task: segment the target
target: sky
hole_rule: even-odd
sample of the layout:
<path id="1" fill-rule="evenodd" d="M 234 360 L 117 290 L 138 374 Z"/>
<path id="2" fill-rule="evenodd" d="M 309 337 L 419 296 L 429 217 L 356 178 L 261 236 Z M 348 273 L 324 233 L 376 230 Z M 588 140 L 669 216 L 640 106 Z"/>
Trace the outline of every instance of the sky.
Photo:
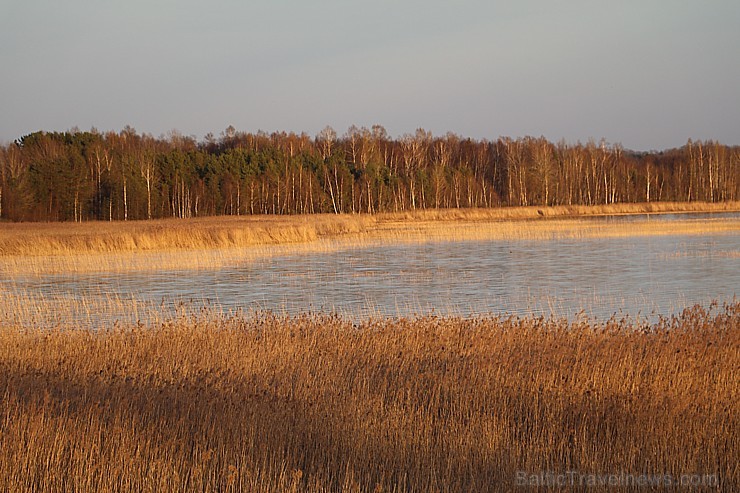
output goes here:
<path id="1" fill-rule="evenodd" d="M 241 131 L 296 131 L 314 135 L 329 124 L 341 135 L 351 126 L 383 125 L 396 138 L 422 127 L 438 136 L 450 131 L 473 139 L 534 136 L 572 143 L 603 139 L 634 150 L 658 150 L 683 146 L 688 139 L 713 139 L 731 145 L 740 144 L 740 3 L 736 0 L 457 0 L 282 0 L 260 1 L 214 0 L 0 0 L 0 144 L 37 130 L 64 131 L 73 128 L 121 131 L 126 124 L 157 137 L 175 131 L 201 139 L 210 132 L 218 136 L 230 125 Z"/>

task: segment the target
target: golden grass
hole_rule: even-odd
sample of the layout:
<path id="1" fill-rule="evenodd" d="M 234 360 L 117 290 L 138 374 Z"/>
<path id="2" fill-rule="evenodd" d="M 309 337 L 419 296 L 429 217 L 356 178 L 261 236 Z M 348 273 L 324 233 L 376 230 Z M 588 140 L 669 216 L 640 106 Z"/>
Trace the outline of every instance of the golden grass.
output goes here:
<path id="1" fill-rule="evenodd" d="M 133 326 L 99 331 L 38 329 L 3 326 L 0 334 L 0 491 L 418 491 L 498 491 L 515 489 L 517 472 L 664 474 L 713 474 L 724 492 L 740 487 L 740 387 L 736 376 L 740 365 L 740 301 L 710 312 L 698 307 L 648 330 L 617 319 L 604 324 L 526 319 L 483 318 L 472 320 L 434 317 L 368 321 L 357 326 L 335 316 L 222 316 L 205 313 L 145 327 Z M 588 491 L 613 491 L 612 487 L 595 487 Z"/>
<path id="2" fill-rule="evenodd" d="M 183 304 L 144 301 L 131 294 L 127 295 L 101 290 L 89 293 L 72 293 L 54 292 L 44 293 L 37 290 L 0 285 L 0 330 L 5 326 L 20 326 L 30 328 L 77 328 L 81 326 L 92 328 L 106 327 L 112 323 L 136 323 L 142 320 L 155 324 L 182 314 Z M 205 302 L 200 305 L 209 308 Z"/>
<path id="3" fill-rule="evenodd" d="M 297 216 L 252 216 L 120 222 L 60 223 L 26 223 L 4 224 L 0 230 L 0 256 L 29 255 L 78 255 L 82 253 L 138 252 L 169 250 L 223 248 L 310 242 L 319 239 L 334 239 L 349 236 L 375 238 L 402 236 L 409 227 L 423 230 L 429 228 L 449 229 L 458 223 L 476 223 L 497 221 L 646 213 L 706 211 L 740 211 L 740 203 L 691 203 L 620 204 L 605 206 L 520 207 L 491 209 L 461 209 L 431 210 L 402 213 L 339 215 L 320 214 Z"/>
<path id="4" fill-rule="evenodd" d="M 740 210 L 740 204 L 661 203 L 657 204 L 623 204 L 618 206 L 434 210 L 400 214 L 223 217 L 198 219 L 130 222 L 66 224 L 53 223 L 7 224 L 0 228 L 0 273 L 7 278 L 17 275 L 101 271 L 129 271 L 191 269 L 214 269 L 271 255 L 284 255 L 302 252 L 326 252 L 385 243 L 455 240 L 543 240 L 557 238 L 586 238 L 643 235 L 692 234 L 737 234 L 740 230 L 740 221 L 726 219 L 654 221 L 649 218 L 623 223 L 603 221 L 584 221 L 579 218 L 609 214 Z"/>

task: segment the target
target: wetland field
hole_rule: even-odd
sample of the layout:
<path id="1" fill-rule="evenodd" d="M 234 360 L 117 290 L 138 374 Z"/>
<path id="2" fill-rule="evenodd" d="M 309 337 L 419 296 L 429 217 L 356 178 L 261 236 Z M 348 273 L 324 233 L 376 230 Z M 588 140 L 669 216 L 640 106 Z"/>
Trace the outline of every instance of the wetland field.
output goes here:
<path id="1" fill-rule="evenodd" d="M 478 491 L 537 490 L 630 491 L 685 488 L 731 491 L 740 487 L 740 300 L 740 203 L 717 204 L 646 204 L 585 208 L 521 208 L 366 215 L 332 215 L 81 223 L 1 223 L 0 232 L 0 491 Z"/>

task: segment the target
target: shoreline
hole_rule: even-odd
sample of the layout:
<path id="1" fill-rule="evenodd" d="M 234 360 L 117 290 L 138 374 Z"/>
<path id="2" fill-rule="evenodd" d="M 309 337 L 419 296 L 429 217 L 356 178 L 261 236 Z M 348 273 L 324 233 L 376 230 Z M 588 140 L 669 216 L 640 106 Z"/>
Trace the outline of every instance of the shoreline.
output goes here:
<path id="1" fill-rule="evenodd" d="M 203 218 L 118 222 L 99 221 L 82 223 L 7 223 L 0 228 L 0 258 L 50 256 L 74 256 L 85 254 L 133 253 L 265 247 L 348 240 L 353 243 L 362 241 L 397 240 L 410 236 L 416 239 L 429 235 L 433 239 L 445 235 L 444 229 L 455 228 L 452 238 L 457 238 L 461 229 L 479 228 L 487 223 L 493 237 L 521 237 L 516 226 L 522 224 L 530 237 L 537 228 L 547 232 L 552 229 L 553 219 L 576 221 L 587 218 L 608 216 L 740 212 L 740 202 L 708 203 L 670 203 L 621 204 L 590 206 L 509 207 L 486 209 L 438 209 L 376 214 L 328 214 L 281 216 L 218 216 Z M 506 223 L 508 228 L 495 228 Z"/>
<path id="2" fill-rule="evenodd" d="M 627 204 L 621 206 L 479 209 L 421 211 L 378 215 L 346 215 L 226 217 L 129 222 L 53 223 L 22 223 L 0 228 L 0 275 L 10 280 L 17 277 L 99 272 L 137 272 L 214 270 L 264 258 L 284 255 L 333 253 L 337 251 L 361 248 L 381 248 L 385 245 L 453 241 L 538 241 L 643 236 L 740 234 L 740 221 L 733 218 L 709 220 L 685 218 L 657 221 L 648 217 L 628 221 L 590 221 L 595 217 L 718 212 L 735 212 L 740 210 L 740 203 L 692 204 Z"/>

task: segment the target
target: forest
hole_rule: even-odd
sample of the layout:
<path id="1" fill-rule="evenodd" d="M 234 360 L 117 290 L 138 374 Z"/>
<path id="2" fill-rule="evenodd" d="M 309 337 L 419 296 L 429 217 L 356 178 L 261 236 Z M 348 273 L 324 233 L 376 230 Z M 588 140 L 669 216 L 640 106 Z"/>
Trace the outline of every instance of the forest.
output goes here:
<path id="1" fill-rule="evenodd" d="M 201 141 L 174 131 L 166 136 L 155 137 L 127 126 L 119 133 L 98 131 L 34 132 L 0 148 L 0 221 L 46 221 L 133 220 L 172 217 L 180 218 L 223 215 L 342 213 L 373 213 L 422 209 L 545 205 L 593 205 L 636 202 L 677 201 L 734 201 L 740 199 L 740 146 L 730 146 L 712 141 L 688 141 L 682 148 L 638 153 L 608 142 L 567 143 L 532 137 L 477 140 L 450 133 L 438 137 L 423 129 L 394 139 L 380 124 L 370 128 L 351 126 L 342 136 L 328 126 L 316 135 L 289 133 L 241 132 L 230 126 L 217 137 L 210 133 Z"/>

